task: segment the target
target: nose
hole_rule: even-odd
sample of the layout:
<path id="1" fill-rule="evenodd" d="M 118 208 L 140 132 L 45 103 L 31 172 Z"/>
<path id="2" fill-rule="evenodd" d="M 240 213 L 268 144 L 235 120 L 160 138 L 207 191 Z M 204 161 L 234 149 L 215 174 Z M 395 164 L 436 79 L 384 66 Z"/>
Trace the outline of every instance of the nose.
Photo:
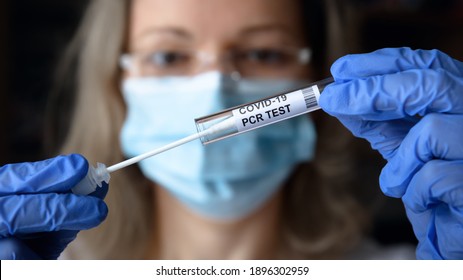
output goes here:
<path id="1" fill-rule="evenodd" d="M 203 73 L 201 72 L 217 71 L 223 74 L 232 74 L 238 72 L 228 55 L 222 51 L 215 50 L 213 51 L 204 51 L 198 52 L 197 58 L 198 62 L 197 65 L 196 74 Z"/>

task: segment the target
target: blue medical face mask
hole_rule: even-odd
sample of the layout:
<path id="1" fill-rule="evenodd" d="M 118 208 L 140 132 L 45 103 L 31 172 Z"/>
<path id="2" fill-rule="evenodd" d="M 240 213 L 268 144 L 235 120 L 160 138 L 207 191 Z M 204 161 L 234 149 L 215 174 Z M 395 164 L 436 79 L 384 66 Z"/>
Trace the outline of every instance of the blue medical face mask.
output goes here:
<path id="1" fill-rule="evenodd" d="M 205 217 L 221 220 L 234 220 L 248 215 L 263 205 L 282 185 L 297 164 L 312 159 L 316 140 L 315 128 L 308 116 L 304 115 L 204 146 L 199 141 L 194 141 L 140 162 L 139 166 L 146 177 L 165 188 L 191 210 Z M 127 157 L 132 157 L 167 144 L 196 132 L 194 119 L 206 115 L 234 106 L 296 88 L 300 85 L 294 81 L 244 80 L 235 81 L 230 77 L 214 71 L 193 77 L 131 78 L 123 81 L 123 93 L 127 106 L 127 116 L 120 135 L 122 150 Z"/>

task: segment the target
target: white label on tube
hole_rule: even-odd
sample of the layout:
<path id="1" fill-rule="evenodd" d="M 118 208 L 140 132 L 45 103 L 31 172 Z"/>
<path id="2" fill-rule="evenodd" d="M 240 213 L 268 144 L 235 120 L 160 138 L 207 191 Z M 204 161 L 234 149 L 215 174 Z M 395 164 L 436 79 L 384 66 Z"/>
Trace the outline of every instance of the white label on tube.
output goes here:
<path id="1" fill-rule="evenodd" d="M 232 113 L 234 117 L 236 126 L 239 132 L 242 132 L 273 123 L 312 111 L 319 108 L 318 103 L 318 99 L 320 94 L 318 87 L 315 85 L 313 86 L 292 92 L 276 96 L 243 106 L 233 110 Z"/>

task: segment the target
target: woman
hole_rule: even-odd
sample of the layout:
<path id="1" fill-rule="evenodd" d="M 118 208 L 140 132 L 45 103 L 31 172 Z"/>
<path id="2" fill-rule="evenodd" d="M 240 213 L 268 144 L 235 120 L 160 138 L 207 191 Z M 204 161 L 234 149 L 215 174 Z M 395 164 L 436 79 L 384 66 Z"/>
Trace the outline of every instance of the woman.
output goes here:
<path id="1" fill-rule="evenodd" d="M 305 4 L 299 1 L 97 1 L 90 8 L 77 39 L 80 46 L 79 91 L 73 122 L 62 153 L 78 152 L 84 154 L 90 162 L 101 161 L 109 164 L 118 162 L 129 156 L 151 149 L 192 132 L 183 130 L 182 126 L 192 127 L 193 118 L 239 104 L 245 100 L 222 100 L 224 105 L 201 111 L 194 107 L 213 98 L 207 91 L 222 91 L 228 75 L 238 72 L 242 79 L 236 83 L 257 83 L 258 79 L 273 82 L 269 86 L 262 81 L 258 86 L 268 91 L 261 93 L 246 92 L 249 101 L 299 86 L 294 81 L 313 81 L 326 75 L 324 60 L 327 56 L 323 40 L 324 18 L 317 15 L 321 8 L 319 3 Z M 301 137 L 306 140 L 299 144 L 306 155 L 304 159 L 292 159 L 282 168 L 288 169 L 284 175 L 269 179 L 279 181 L 268 188 L 279 188 L 273 193 L 256 193 L 253 201 L 262 196 L 270 196 L 262 203 L 253 202 L 259 209 L 250 209 L 228 221 L 222 221 L 235 213 L 223 213 L 217 217 L 207 217 L 204 212 L 218 212 L 221 206 L 198 212 L 205 205 L 192 206 L 183 190 L 172 193 L 177 184 L 194 185 L 193 179 L 180 183 L 146 171 L 144 176 L 134 167 L 114 173 L 106 200 L 111 213 L 106 222 L 93 231 L 81 234 L 69 251 L 69 257 L 98 258 L 216 258 L 338 258 L 358 240 L 361 227 L 360 212 L 352 199 L 346 193 L 350 170 L 348 162 L 350 157 L 345 148 L 351 140 L 343 129 L 323 116 L 319 116 L 318 146 L 317 159 L 310 160 L 312 136 L 292 134 L 294 138 Z M 140 139 L 141 123 L 131 123 L 123 118 L 132 110 L 136 112 L 145 111 L 134 99 L 138 87 L 156 87 L 160 91 L 150 107 L 161 112 L 145 121 L 153 130 L 143 137 L 168 139 L 149 144 Z M 160 169 L 167 165 L 163 172 L 189 179 L 198 175 L 172 169 L 196 154 L 200 143 L 191 143 L 192 148 L 177 149 L 145 169 Z M 241 147 L 236 153 L 245 152 L 243 145 L 254 140 L 247 138 L 242 140 L 230 139 L 226 148 Z M 306 48 L 312 52 L 310 63 L 296 61 L 297 52 Z M 124 53 L 132 54 L 132 64 L 121 71 L 117 63 Z M 227 176 L 221 168 L 204 167 L 205 174 L 218 173 L 212 180 Z M 263 153 L 271 151 L 249 145 L 248 155 L 261 158 Z M 251 172 L 248 160 L 242 155 L 242 161 L 228 163 L 236 170 L 242 166 Z M 278 153 L 266 158 L 269 168 L 278 163 Z M 326 130 L 336 131 L 342 140 L 335 143 Z M 146 84 L 149 77 L 157 77 L 157 84 L 153 86 Z M 162 117 L 167 114 L 164 125 L 151 123 Z M 176 98 L 181 104 L 192 102 L 195 106 L 184 107 L 174 103 Z M 189 77 L 185 80 L 168 81 L 172 76 Z M 166 126 L 181 128 L 169 134 Z M 162 82 L 169 83 L 170 92 L 165 92 Z M 204 161 L 210 161 L 217 151 L 212 151 Z M 266 140 L 259 130 L 251 134 Z M 219 83 L 215 88 L 208 88 L 205 84 Z M 222 206 L 228 201 L 215 197 Z M 210 56 L 202 61 L 198 53 Z M 243 197 L 228 200 L 235 204 Z M 126 93 L 124 102 L 121 92 L 125 87 Z M 280 153 L 289 153 L 289 149 L 280 149 Z M 214 148 L 212 144 L 204 148 L 208 151 Z M 181 102 L 182 95 L 190 100 Z M 186 90 L 182 90 L 180 84 L 185 84 Z M 133 110 L 125 102 L 131 102 Z M 160 180 L 169 186 L 161 186 Z M 202 90 L 196 89 L 198 82 Z"/>

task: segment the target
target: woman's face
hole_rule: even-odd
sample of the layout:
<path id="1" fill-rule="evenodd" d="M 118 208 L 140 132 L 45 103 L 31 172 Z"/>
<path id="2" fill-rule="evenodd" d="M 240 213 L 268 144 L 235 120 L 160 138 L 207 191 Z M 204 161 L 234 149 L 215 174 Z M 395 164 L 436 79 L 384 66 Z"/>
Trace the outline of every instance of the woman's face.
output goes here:
<path id="1" fill-rule="evenodd" d="M 300 12 L 299 1 L 275 0 L 134 0 L 132 5 L 128 41 L 128 52 L 137 54 L 137 71 L 133 71 L 131 75 L 152 76 L 193 75 L 203 72 L 216 70 L 225 73 L 238 72 L 245 77 L 306 79 L 310 75 L 308 66 L 300 63 L 300 49 L 307 47 Z"/>

